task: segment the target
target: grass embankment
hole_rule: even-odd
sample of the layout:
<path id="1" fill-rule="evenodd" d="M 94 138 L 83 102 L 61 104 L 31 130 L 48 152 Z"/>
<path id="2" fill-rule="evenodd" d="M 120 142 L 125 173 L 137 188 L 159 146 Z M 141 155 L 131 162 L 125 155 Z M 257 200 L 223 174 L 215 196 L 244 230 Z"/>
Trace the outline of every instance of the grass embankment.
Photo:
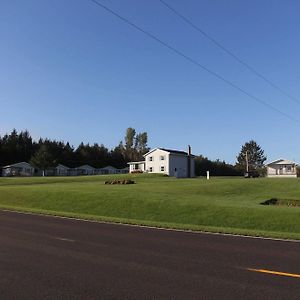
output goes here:
<path id="1" fill-rule="evenodd" d="M 184 229 L 212 231 L 285 238 L 291 238 L 300 239 L 300 207 L 292 207 L 261 205 L 259 204 L 271 198 L 300 200 L 300 179 L 269 179 L 213 178 L 208 181 L 204 179 L 178 179 L 152 175 L 134 175 L 74 177 L 30 178 L 0 178 L 0 208 L 27 211 L 77 217 L 97 220 L 118 222 Z M 137 184 L 131 185 L 104 185 L 105 180 L 117 179 L 128 178 L 135 180 Z"/>

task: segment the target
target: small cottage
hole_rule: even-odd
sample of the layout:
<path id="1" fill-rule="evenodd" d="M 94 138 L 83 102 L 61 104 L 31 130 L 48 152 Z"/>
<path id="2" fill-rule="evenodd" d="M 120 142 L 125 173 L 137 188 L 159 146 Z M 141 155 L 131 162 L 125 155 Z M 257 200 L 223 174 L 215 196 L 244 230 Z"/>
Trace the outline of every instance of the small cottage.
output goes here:
<path id="1" fill-rule="evenodd" d="M 267 177 L 287 178 L 293 177 L 297 177 L 297 172 L 296 168 L 298 164 L 292 161 L 284 159 L 279 159 L 266 164 L 267 170 Z"/>
<path id="2" fill-rule="evenodd" d="M 22 162 L 10 165 L 9 165 L 2 167 L 2 176 L 6 177 L 13 176 L 33 176 L 34 174 L 34 167 L 32 167 L 29 163 L 25 162 Z"/>
<path id="3" fill-rule="evenodd" d="M 76 168 L 76 171 L 77 175 L 94 175 L 95 171 L 95 168 L 89 165 L 83 165 L 81 166 Z"/>
<path id="4" fill-rule="evenodd" d="M 55 169 L 56 173 L 55 171 L 56 176 L 65 176 L 69 175 L 69 167 L 65 166 L 61 164 L 60 165 L 59 163 Z"/>

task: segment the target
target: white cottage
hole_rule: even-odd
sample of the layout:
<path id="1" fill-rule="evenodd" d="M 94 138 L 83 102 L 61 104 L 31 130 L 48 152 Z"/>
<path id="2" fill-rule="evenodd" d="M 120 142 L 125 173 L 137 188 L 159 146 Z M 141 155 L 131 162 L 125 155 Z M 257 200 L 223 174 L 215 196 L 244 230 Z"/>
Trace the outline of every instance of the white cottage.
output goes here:
<path id="1" fill-rule="evenodd" d="M 34 174 L 34 167 L 32 167 L 29 163 L 25 162 L 22 162 L 18 163 L 2 167 L 2 176 L 8 177 L 9 176 L 33 176 Z"/>
<path id="2" fill-rule="evenodd" d="M 283 159 L 279 159 L 266 164 L 267 170 L 267 177 L 277 177 L 284 178 L 297 177 L 297 172 L 296 168 L 298 164 L 294 162 L 289 160 Z"/>
<path id="3" fill-rule="evenodd" d="M 144 172 L 165 174 L 170 176 L 174 176 L 180 178 L 191 177 L 195 177 L 195 168 L 194 157 L 191 153 L 191 149 L 189 145 L 188 152 L 181 151 L 168 149 L 164 148 L 157 148 L 153 149 L 144 155 L 145 161 L 135 162 L 129 162 L 129 172 L 132 173 L 139 171 Z"/>

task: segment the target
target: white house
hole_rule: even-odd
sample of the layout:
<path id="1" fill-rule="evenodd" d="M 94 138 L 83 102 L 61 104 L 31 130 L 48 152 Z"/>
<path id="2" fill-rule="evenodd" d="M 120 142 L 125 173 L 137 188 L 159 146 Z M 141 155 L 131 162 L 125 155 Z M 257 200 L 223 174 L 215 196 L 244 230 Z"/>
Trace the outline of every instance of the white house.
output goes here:
<path id="1" fill-rule="evenodd" d="M 157 148 L 153 149 L 144 155 L 145 161 L 135 162 L 129 162 L 129 172 L 132 173 L 138 171 L 146 172 L 151 173 L 159 173 L 180 178 L 191 177 L 195 177 L 195 168 L 194 157 L 191 153 L 191 149 L 189 145 L 188 152 L 168 149 L 162 148 Z"/>
<path id="2" fill-rule="evenodd" d="M 298 164 L 294 162 L 289 160 L 283 159 L 279 159 L 266 164 L 267 170 L 267 177 L 277 177 L 284 178 L 297 177 L 297 172 L 296 168 Z"/>
<path id="3" fill-rule="evenodd" d="M 22 162 L 18 163 L 2 167 L 2 176 L 33 176 L 34 174 L 34 167 L 32 167 L 29 163 L 25 162 Z"/>

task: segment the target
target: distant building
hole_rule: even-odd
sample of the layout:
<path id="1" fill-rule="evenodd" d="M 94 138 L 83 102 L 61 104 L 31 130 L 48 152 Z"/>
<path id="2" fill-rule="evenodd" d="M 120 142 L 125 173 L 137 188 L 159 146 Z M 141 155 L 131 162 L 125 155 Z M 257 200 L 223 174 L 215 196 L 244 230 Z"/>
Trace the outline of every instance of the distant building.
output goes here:
<path id="1" fill-rule="evenodd" d="M 69 170 L 70 168 L 61 164 L 59 164 L 55 169 L 55 175 L 58 176 L 67 176 L 69 172 Z"/>
<path id="2" fill-rule="evenodd" d="M 116 169 L 116 173 L 122 174 L 126 174 L 129 173 L 129 167 L 127 167 L 120 169 Z"/>
<path id="3" fill-rule="evenodd" d="M 33 176 L 34 174 L 35 169 L 29 163 L 25 162 L 19 162 L 21 163 L 16 163 L 14 164 L 2 167 L 2 176 L 6 177 L 11 176 Z"/>
<path id="4" fill-rule="evenodd" d="M 107 167 L 97 169 L 89 165 L 83 165 L 79 167 L 75 168 L 70 168 L 59 163 L 56 167 L 52 167 L 45 170 L 45 176 L 72 176 L 93 175 L 116 174 L 124 174 L 130 172 L 128 167 L 122 169 L 118 169 L 112 166 L 105 166 Z M 0 175 L 8 177 L 9 176 L 42 176 L 44 171 L 40 169 L 36 169 L 26 162 L 18 163 L 2 167 L 2 172 L 0 172 Z"/>
<path id="5" fill-rule="evenodd" d="M 55 167 L 52 167 L 45 170 L 45 176 L 68 176 L 70 168 L 61 164 L 59 164 Z M 42 171 L 40 170 L 35 174 L 38 175 L 42 175 Z"/>
<path id="6" fill-rule="evenodd" d="M 297 172 L 296 168 L 298 164 L 294 162 L 289 160 L 283 159 L 279 159 L 266 164 L 267 170 L 267 177 L 287 178 L 293 177 L 297 177 Z"/>
<path id="7" fill-rule="evenodd" d="M 108 166 L 98 169 L 98 174 L 102 175 L 109 174 L 116 174 L 117 172 L 116 173 L 117 169 L 115 167 L 111 166 Z"/>
<path id="8" fill-rule="evenodd" d="M 165 174 L 170 176 L 174 176 L 180 178 L 195 177 L 195 168 L 194 155 L 191 154 L 191 149 L 189 145 L 188 152 L 163 148 L 157 148 L 153 149 L 144 155 L 145 160 L 137 162 L 129 162 L 129 172 L 132 173 L 142 171 L 140 172 L 156 173 Z"/>
<path id="9" fill-rule="evenodd" d="M 75 175 L 94 175 L 95 173 L 95 168 L 89 165 L 83 165 L 81 166 L 76 168 L 76 172 L 77 174 Z"/>

